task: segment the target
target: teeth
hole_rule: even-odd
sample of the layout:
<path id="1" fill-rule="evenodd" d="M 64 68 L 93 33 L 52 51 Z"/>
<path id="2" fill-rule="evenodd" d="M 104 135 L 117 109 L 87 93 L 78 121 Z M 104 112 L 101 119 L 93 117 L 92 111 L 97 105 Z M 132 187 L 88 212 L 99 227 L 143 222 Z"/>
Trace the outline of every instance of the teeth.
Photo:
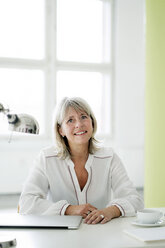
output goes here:
<path id="1" fill-rule="evenodd" d="M 85 131 L 81 131 L 83 132 L 76 133 L 75 135 L 80 135 L 85 133 Z"/>

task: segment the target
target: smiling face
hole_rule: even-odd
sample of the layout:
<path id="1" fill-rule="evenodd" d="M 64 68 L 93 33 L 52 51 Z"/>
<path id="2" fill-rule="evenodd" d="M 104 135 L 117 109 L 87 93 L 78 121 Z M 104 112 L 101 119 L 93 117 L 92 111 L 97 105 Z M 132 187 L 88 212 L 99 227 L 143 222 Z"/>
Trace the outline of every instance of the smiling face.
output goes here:
<path id="1" fill-rule="evenodd" d="M 70 107 L 69 107 L 65 117 L 60 128 L 59 127 L 59 131 L 61 135 L 66 137 L 68 141 L 70 147 L 72 147 L 76 145 L 88 145 L 89 141 L 89 140 L 92 136 L 93 130 L 91 117 L 87 115 L 87 113 L 83 111 L 76 111 L 74 108 Z"/>

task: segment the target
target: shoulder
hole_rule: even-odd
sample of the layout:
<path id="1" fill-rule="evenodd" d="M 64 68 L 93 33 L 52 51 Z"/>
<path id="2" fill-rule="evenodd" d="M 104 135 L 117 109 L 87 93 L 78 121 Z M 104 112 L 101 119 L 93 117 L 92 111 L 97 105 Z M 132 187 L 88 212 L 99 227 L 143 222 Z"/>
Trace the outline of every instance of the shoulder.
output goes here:
<path id="1" fill-rule="evenodd" d="M 96 158 L 98 160 L 103 160 L 98 162 L 101 164 L 104 163 L 108 163 L 113 173 L 115 173 L 117 175 L 126 173 L 125 167 L 124 166 L 119 156 L 115 153 L 113 149 L 109 147 L 105 147 L 101 148 L 96 152 L 93 154 L 94 158 Z"/>
<path id="2" fill-rule="evenodd" d="M 114 156 L 114 152 L 112 148 L 108 147 L 102 147 L 98 149 L 93 155 L 94 157 L 100 159 L 98 158 L 102 159 L 107 158 L 112 158 Z"/>
<path id="3" fill-rule="evenodd" d="M 57 150 L 55 146 L 50 146 L 45 148 L 44 148 L 40 151 L 40 155 L 46 158 L 53 157 L 57 157 Z"/>

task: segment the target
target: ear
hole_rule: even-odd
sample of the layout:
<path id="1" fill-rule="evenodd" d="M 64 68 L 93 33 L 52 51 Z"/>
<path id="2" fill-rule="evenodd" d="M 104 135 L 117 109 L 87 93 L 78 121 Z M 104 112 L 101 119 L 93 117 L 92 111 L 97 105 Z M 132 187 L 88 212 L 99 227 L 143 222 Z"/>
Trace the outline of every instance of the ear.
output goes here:
<path id="1" fill-rule="evenodd" d="M 64 137 L 65 136 L 63 132 L 61 125 L 59 128 L 59 132 L 62 137 Z"/>

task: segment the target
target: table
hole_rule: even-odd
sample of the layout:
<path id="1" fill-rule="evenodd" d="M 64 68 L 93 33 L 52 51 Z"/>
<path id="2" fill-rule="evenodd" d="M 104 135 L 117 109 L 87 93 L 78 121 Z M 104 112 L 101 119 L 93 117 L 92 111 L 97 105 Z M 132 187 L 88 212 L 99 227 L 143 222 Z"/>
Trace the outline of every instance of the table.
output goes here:
<path id="1" fill-rule="evenodd" d="M 58 247 L 63 248 L 108 248 L 123 247 L 127 248 L 140 247 L 165 247 L 165 241 L 159 241 L 146 243 L 131 237 L 124 233 L 123 230 L 126 229 L 137 228 L 130 223 L 136 219 L 136 217 L 126 217 L 115 219 L 103 225 L 102 224 L 92 225 L 88 225 L 82 222 L 81 227 L 77 230 L 51 229 L 13 229 L 0 228 L 0 236 L 6 233 L 10 235 L 15 236 L 17 240 L 17 248 L 54 248 Z M 159 210 L 162 210 L 165 214 L 165 208 Z"/>

